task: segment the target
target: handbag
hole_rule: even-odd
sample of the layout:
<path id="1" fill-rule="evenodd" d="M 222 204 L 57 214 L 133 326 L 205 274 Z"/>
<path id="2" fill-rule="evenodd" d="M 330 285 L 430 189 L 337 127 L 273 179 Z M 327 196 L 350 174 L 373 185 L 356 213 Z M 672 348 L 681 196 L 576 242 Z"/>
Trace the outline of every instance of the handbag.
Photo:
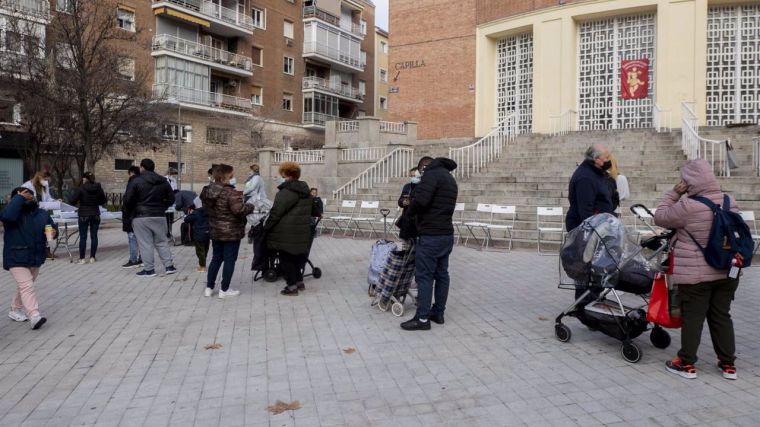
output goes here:
<path id="1" fill-rule="evenodd" d="M 667 280 L 665 275 L 660 273 L 654 278 L 650 299 L 647 314 L 647 320 L 651 322 L 666 328 L 680 328 L 682 325 L 682 320 L 680 316 L 680 309 L 676 308 L 671 311 L 671 306 L 678 307 L 677 300 L 676 289 L 669 290 Z"/>

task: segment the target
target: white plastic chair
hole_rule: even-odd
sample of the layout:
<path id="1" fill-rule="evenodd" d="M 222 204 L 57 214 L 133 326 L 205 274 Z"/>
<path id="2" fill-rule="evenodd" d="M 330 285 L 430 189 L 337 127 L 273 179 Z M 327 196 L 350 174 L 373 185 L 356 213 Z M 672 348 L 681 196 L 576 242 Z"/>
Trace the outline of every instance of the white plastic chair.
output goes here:
<path id="1" fill-rule="evenodd" d="M 640 207 L 634 207 L 635 215 L 634 213 L 633 231 L 636 235 L 637 240 L 640 241 L 643 236 L 651 236 L 655 234 L 653 230 L 654 226 L 654 217 L 651 215 L 644 209 Z M 653 215 L 656 213 L 656 208 L 649 209 Z"/>
<path id="2" fill-rule="evenodd" d="M 371 238 L 373 234 L 377 234 L 374 227 L 373 223 L 377 221 L 379 206 L 379 201 L 362 201 L 357 216 L 353 217 L 351 221 L 355 226 L 352 238 L 356 237 L 357 233 L 361 232 L 361 224 L 368 224 L 370 228 L 369 233 L 369 237 Z"/>
<path id="3" fill-rule="evenodd" d="M 512 250 L 512 242 L 513 238 L 512 231 L 514 227 L 516 219 L 516 206 L 496 205 L 492 205 L 490 224 L 486 227 L 487 233 L 487 240 L 485 246 L 487 248 L 490 241 L 493 240 L 493 231 L 501 231 L 505 232 L 505 238 L 509 237 L 509 243 L 508 250 Z"/>
<path id="4" fill-rule="evenodd" d="M 559 234 L 561 237 L 561 243 L 564 243 L 565 232 L 562 220 L 564 216 L 563 207 L 537 207 L 536 215 L 537 213 L 538 249 L 538 254 L 547 254 L 550 252 L 542 252 L 541 247 L 542 236 L 545 234 Z M 548 218 L 544 222 L 542 226 L 542 218 Z M 558 217 L 560 221 L 556 221 Z"/>
<path id="5" fill-rule="evenodd" d="M 465 222 L 464 225 L 467 229 L 470 235 L 477 243 L 478 239 L 475 233 L 474 229 L 482 229 L 484 236 L 483 241 L 480 246 L 483 247 L 488 237 L 488 232 L 487 228 L 490 223 L 491 218 L 492 206 L 491 204 L 485 204 L 479 203 L 475 211 L 476 219 L 479 219 L 483 221 L 473 221 Z M 469 239 L 469 235 L 465 240 L 465 245 L 467 245 Z"/>
<path id="6" fill-rule="evenodd" d="M 457 212 L 458 214 L 458 219 L 453 219 L 452 223 L 455 229 L 456 235 L 457 245 L 461 241 L 462 237 L 461 225 L 463 225 L 465 207 L 465 203 L 456 203 L 453 218 L 457 218 Z"/>
<path id="7" fill-rule="evenodd" d="M 330 216 L 328 219 L 332 221 L 336 226 L 333 228 L 331 236 L 335 237 L 334 236 L 336 229 L 339 229 L 345 234 L 350 227 L 350 223 L 354 215 L 355 210 L 357 202 L 354 200 L 343 200 L 337 216 Z"/>
<path id="8" fill-rule="evenodd" d="M 740 211 L 739 213 L 742 218 L 748 225 L 752 234 L 752 238 L 755 244 L 754 252 L 757 252 L 758 248 L 760 248 L 760 235 L 758 232 L 756 221 L 755 213 L 752 211 Z"/>

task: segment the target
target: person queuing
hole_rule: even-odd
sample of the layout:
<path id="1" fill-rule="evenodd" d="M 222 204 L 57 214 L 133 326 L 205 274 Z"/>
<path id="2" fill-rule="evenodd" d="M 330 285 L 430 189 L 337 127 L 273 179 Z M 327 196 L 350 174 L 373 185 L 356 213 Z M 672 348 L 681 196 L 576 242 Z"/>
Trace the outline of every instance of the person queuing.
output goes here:
<path id="1" fill-rule="evenodd" d="M 192 236 L 198 262 L 197 272 L 202 273 L 206 272 L 207 256 L 210 246 L 209 223 L 207 209 L 199 202 L 192 207 L 186 209 L 187 214 L 184 219 L 184 222 L 190 224 L 192 231 Z"/>
<path id="2" fill-rule="evenodd" d="M 72 205 L 79 205 L 78 214 L 78 225 L 80 237 L 79 244 L 79 259 L 78 264 L 86 264 L 85 256 L 87 244 L 87 238 L 89 233 L 91 241 L 89 264 L 96 262 L 96 255 L 98 247 L 98 231 L 101 221 L 100 206 L 104 205 L 107 201 L 106 195 L 100 183 L 96 182 L 95 177 L 92 172 L 85 172 L 82 178 L 82 182 L 68 202 Z"/>
<path id="3" fill-rule="evenodd" d="M 417 310 L 413 318 L 401 324 L 402 329 L 411 331 L 418 330 L 429 330 L 431 321 L 444 325 L 444 314 L 447 302 L 450 279 L 448 271 L 449 259 L 454 243 L 454 228 L 452 220 L 458 194 L 458 186 L 451 172 L 458 167 L 452 159 L 423 157 L 418 164 L 418 169 L 421 173 L 421 181 L 416 185 L 408 209 L 408 215 L 415 219 L 416 228 L 418 235 L 416 247 L 415 278 L 418 288 Z"/>
<path id="4" fill-rule="evenodd" d="M 175 194 L 179 191 L 178 180 L 178 172 L 176 168 L 172 168 L 170 167 L 167 172 L 167 174 L 165 177 L 170 186 L 173 193 Z M 165 216 L 167 224 L 167 238 L 170 239 L 172 238 L 172 231 L 173 225 L 175 218 L 175 214 L 172 210 L 171 212 L 165 212 Z"/>
<path id="5" fill-rule="evenodd" d="M 37 202 L 54 202 L 55 200 L 50 193 L 50 183 L 49 181 L 51 176 L 48 171 L 38 171 L 31 180 L 25 182 L 21 187 L 31 190 L 33 196 Z"/>
<path id="6" fill-rule="evenodd" d="M 203 188 L 200 198 L 203 206 L 207 209 L 212 245 L 212 258 L 208 267 L 207 286 L 204 291 L 205 297 L 211 297 L 216 286 L 216 278 L 223 265 L 221 287 L 218 293 L 218 298 L 234 297 L 240 294 L 239 290 L 230 289 L 231 282 L 242 239 L 245 235 L 246 216 L 254 210 L 254 206 L 243 202 L 243 193 L 239 191 L 230 183 L 234 181 L 234 169 L 231 165 L 221 164 L 214 167 L 214 182 Z"/>
<path id="7" fill-rule="evenodd" d="M 324 202 L 319 195 L 319 189 L 313 186 L 310 190 L 310 196 L 312 197 L 313 205 L 313 210 L 312 214 L 311 223 L 312 239 L 316 238 L 317 232 L 317 227 L 318 223 L 322 218 L 324 211 Z"/>
<path id="8" fill-rule="evenodd" d="M 266 200 L 267 197 L 263 181 L 260 175 L 260 167 L 256 164 L 252 164 L 250 167 L 250 174 L 246 180 L 244 192 L 244 198 L 246 202 L 253 200 Z"/>
<path id="9" fill-rule="evenodd" d="M 627 177 L 619 173 L 619 171 L 616 157 L 611 154 L 610 156 L 611 166 L 607 174 L 615 181 L 615 192 L 613 199 L 614 213 L 619 217 L 621 213 L 620 203 L 630 197 L 630 190 Z"/>
<path id="10" fill-rule="evenodd" d="M 286 286 L 280 293 L 286 296 L 297 296 L 299 292 L 305 290 L 303 279 L 303 269 L 306 263 L 312 237 L 311 222 L 313 217 L 318 216 L 314 209 L 314 204 L 310 194 L 310 188 L 307 183 L 300 181 L 301 169 L 296 162 L 284 162 L 280 164 L 279 173 L 281 180 L 270 214 L 265 224 L 265 232 L 269 251 L 277 251 L 279 257 L 281 270 L 286 280 Z"/>
<path id="11" fill-rule="evenodd" d="M 707 321 L 714 350 L 718 358 L 718 367 L 726 379 L 736 379 L 735 354 L 735 338 L 730 309 L 740 278 L 729 278 L 729 271 L 718 270 L 708 265 L 702 252 L 697 243 L 705 247 L 712 227 L 713 213 L 707 205 L 684 195 L 705 197 L 717 205 L 724 204 L 724 195 L 709 163 L 705 160 L 693 160 L 685 163 L 681 170 L 681 180 L 671 191 L 667 192 L 656 210 L 654 220 L 656 225 L 677 231 L 671 245 L 672 283 L 678 286 L 682 319 L 681 338 L 681 347 L 676 357 L 666 363 L 666 369 L 670 372 L 689 379 L 698 377 L 695 365 L 704 322 Z M 739 210 L 735 200 L 730 197 L 730 208 L 734 213 Z"/>
<path id="12" fill-rule="evenodd" d="M 17 289 L 11 304 L 11 310 L 8 315 L 12 320 L 20 322 L 30 320 L 31 328 L 36 330 L 46 323 L 46 319 L 40 312 L 36 295 L 34 284 L 38 276 L 41 265 L 45 262 L 47 242 L 53 239 L 57 233 L 57 227 L 46 211 L 40 208 L 33 192 L 26 187 L 20 187 L 13 190 L 11 194 L 11 201 L 0 213 L 0 219 L 4 226 L 3 268 L 10 272 L 17 284 Z"/>
<path id="13" fill-rule="evenodd" d="M 405 184 L 399 197 L 398 201 L 398 205 L 402 210 L 401 214 L 395 225 L 399 228 L 399 237 L 404 240 L 413 239 L 417 237 L 417 233 L 415 225 L 415 219 L 408 215 L 409 206 L 410 206 L 414 190 L 421 180 L 421 176 L 417 167 L 416 167 L 409 170 L 409 182 Z"/>
<path id="14" fill-rule="evenodd" d="M 569 185 L 568 197 L 570 205 L 565 219 L 566 231 L 571 231 L 592 215 L 600 213 L 613 213 L 613 200 L 609 182 L 606 178 L 606 173 L 612 166 L 608 149 L 600 144 L 595 144 L 586 150 L 584 161 L 579 165 L 571 178 Z"/>
<path id="15" fill-rule="evenodd" d="M 132 223 L 134 216 L 134 208 L 129 207 L 123 203 L 122 206 L 122 227 L 128 238 L 129 256 L 128 262 L 122 266 L 122 268 L 129 269 L 139 267 L 142 263 L 139 253 L 139 249 L 137 239 L 135 235 Z M 140 173 L 140 168 L 136 166 L 131 166 L 128 170 L 128 180 L 125 194 L 130 191 L 130 186 L 132 186 L 135 180 Z"/>
<path id="16" fill-rule="evenodd" d="M 174 201 L 173 193 L 170 185 L 166 178 L 155 173 L 155 163 L 150 159 L 143 159 L 140 163 L 140 173 L 128 187 L 123 202 L 129 210 L 134 212 L 132 223 L 138 242 L 140 254 L 143 262 L 143 269 L 137 273 L 137 277 L 156 277 L 154 256 L 157 251 L 167 275 L 176 273 L 167 237 L 167 225 L 164 214 Z"/>

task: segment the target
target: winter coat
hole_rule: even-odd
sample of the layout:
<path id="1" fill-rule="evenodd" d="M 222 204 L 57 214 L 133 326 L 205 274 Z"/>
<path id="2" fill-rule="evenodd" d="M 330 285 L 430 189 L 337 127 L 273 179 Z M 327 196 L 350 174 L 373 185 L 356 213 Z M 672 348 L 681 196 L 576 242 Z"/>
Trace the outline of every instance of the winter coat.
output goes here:
<path id="1" fill-rule="evenodd" d="M 409 206 L 404 206 L 403 203 L 405 199 L 409 198 L 410 202 L 413 195 L 414 190 L 417 185 L 418 184 L 406 183 L 402 189 L 401 195 L 398 200 L 398 205 L 402 210 L 400 215 L 395 224 L 399 229 L 399 237 L 402 239 L 412 239 L 418 236 L 414 218 L 408 215 Z"/>
<path id="2" fill-rule="evenodd" d="M 424 171 L 420 183 L 416 185 L 407 215 L 416 218 L 416 228 L 419 236 L 432 235 L 453 235 L 454 231 L 452 220 L 458 194 L 458 187 L 456 181 L 450 172 L 456 169 L 457 165 L 452 159 L 442 158 L 437 158 L 428 165 Z"/>
<path id="3" fill-rule="evenodd" d="M 174 194 L 175 200 L 174 204 L 177 211 L 185 211 L 189 208 L 195 208 L 194 200 L 199 196 L 195 192 L 188 190 L 179 190 Z"/>
<path id="4" fill-rule="evenodd" d="M 263 180 L 259 174 L 253 174 L 245 181 L 244 197 L 246 201 L 253 200 L 255 201 L 260 200 L 266 200 L 267 198 L 266 192 L 264 186 Z"/>
<path id="5" fill-rule="evenodd" d="M 107 198 L 103 189 L 100 183 L 88 182 L 84 183 L 77 189 L 69 200 L 69 204 L 79 206 L 78 215 L 81 218 L 97 216 L 100 216 L 100 206 L 106 204 Z"/>
<path id="6" fill-rule="evenodd" d="M 5 270 L 15 267 L 39 267 L 44 263 L 47 256 L 47 240 L 44 232 L 46 225 L 51 225 L 57 232 L 58 228 L 45 210 L 30 206 L 25 198 L 17 194 L 0 213 L 0 219 L 4 227 L 3 266 Z"/>
<path id="7" fill-rule="evenodd" d="M 313 207 L 313 202 L 308 184 L 302 181 L 286 181 L 279 186 L 270 214 L 265 224 L 266 238 L 269 249 L 285 252 L 294 255 L 304 255 L 308 253 L 311 241 L 311 222 Z"/>
<path id="8" fill-rule="evenodd" d="M 243 193 L 237 190 L 231 185 L 215 182 L 203 188 L 200 196 L 203 206 L 207 210 L 210 229 L 210 236 L 212 240 L 225 241 L 240 241 L 245 235 L 246 216 L 253 212 L 254 206 L 249 204 L 245 204 L 243 200 Z"/>
<path id="9" fill-rule="evenodd" d="M 681 169 L 681 177 L 688 186 L 687 194 L 682 196 L 672 190 L 667 193 L 655 212 L 655 224 L 662 227 L 676 230 L 676 234 L 671 243 L 671 252 L 673 256 L 673 283 L 684 285 L 715 281 L 727 278 L 727 271 L 715 269 L 707 264 L 703 254 L 688 233 L 691 233 L 701 246 L 705 247 L 712 225 L 713 213 L 705 204 L 687 197 L 696 195 L 704 197 L 719 205 L 723 204 L 724 195 L 709 163 L 704 160 L 687 161 Z M 732 211 L 738 212 L 738 207 L 734 198 L 730 197 Z"/>
<path id="10" fill-rule="evenodd" d="M 193 240 L 197 242 L 207 242 L 210 238 L 208 213 L 205 207 L 201 207 L 194 210 L 184 218 L 184 222 L 191 225 Z"/>
<path id="11" fill-rule="evenodd" d="M 42 194 L 37 194 L 37 192 L 32 181 L 30 180 L 21 185 L 26 188 L 32 191 L 35 199 L 39 202 L 52 202 L 56 201 L 50 194 L 49 186 L 42 186 Z"/>
<path id="12" fill-rule="evenodd" d="M 133 231 L 132 221 L 134 217 L 134 208 L 131 208 L 126 205 L 122 199 L 122 227 L 123 231 L 128 233 L 132 233 Z M 124 195 L 130 191 L 130 186 L 134 185 L 134 181 L 139 175 L 134 175 L 129 177 Z"/>
<path id="13" fill-rule="evenodd" d="M 170 185 L 166 178 L 151 171 L 146 170 L 136 177 L 132 183 L 128 185 L 125 193 L 123 202 L 129 210 L 134 211 L 134 218 L 149 217 L 165 217 L 165 212 L 174 202 L 174 195 Z"/>
<path id="14" fill-rule="evenodd" d="M 587 159 L 578 167 L 571 178 L 569 185 L 568 197 L 570 205 L 565 220 L 566 230 L 570 231 L 578 226 L 586 219 L 598 213 L 613 213 L 613 198 L 609 184 L 606 178 L 606 173 L 594 165 L 593 161 Z"/>

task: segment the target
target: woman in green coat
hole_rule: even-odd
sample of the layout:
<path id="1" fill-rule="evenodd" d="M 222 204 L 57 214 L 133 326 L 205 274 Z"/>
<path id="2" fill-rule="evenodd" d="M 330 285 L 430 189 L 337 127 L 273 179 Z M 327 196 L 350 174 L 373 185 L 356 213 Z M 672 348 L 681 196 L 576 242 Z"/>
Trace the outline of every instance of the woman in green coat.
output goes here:
<path id="1" fill-rule="evenodd" d="M 310 188 L 308 184 L 300 180 L 301 170 L 299 164 L 292 162 L 285 162 L 280 165 L 279 173 L 283 180 L 279 186 L 268 218 L 265 224 L 265 229 L 268 248 L 279 253 L 280 268 L 286 280 L 287 286 L 281 291 L 281 295 L 297 296 L 299 290 L 304 290 L 303 275 L 303 269 L 306 263 L 311 237 L 312 200 L 310 196 Z"/>

